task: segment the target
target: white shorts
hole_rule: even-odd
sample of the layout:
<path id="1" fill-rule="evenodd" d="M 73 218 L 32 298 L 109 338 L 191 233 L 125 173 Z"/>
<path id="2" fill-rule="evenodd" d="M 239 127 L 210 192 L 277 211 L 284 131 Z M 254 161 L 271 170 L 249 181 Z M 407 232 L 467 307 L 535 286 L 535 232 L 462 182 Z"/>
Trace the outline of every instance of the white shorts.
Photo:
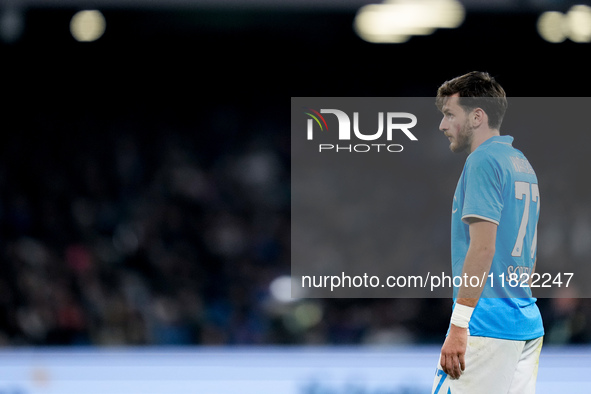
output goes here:
<path id="1" fill-rule="evenodd" d="M 444 373 L 439 363 L 437 368 L 432 390 L 432 394 L 534 394 L 536 385 L 540 353 L 543 341 L 543 337 L 525 341 L 519 341 L 473 336 L 468 335 L 468 340 L 465 358 L 465 370 L 459 379 L 452 379 Z"/>

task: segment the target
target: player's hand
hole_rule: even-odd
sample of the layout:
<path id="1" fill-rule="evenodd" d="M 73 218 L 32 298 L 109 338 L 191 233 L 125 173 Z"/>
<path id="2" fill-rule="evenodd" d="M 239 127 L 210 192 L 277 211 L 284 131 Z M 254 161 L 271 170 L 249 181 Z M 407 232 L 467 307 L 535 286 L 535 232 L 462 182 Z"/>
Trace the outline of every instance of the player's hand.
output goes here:
<path id="1" fill-rule="evenodd" d="M 440 363 L 443 371 L 449 376 L 454 379 L 458 379 L 465 369 L 465 355 L 467 344 L 467 329 L 458 327 L 453 324 L 451 324 L 449 333 L 442 347 L 441 354 Z"/>

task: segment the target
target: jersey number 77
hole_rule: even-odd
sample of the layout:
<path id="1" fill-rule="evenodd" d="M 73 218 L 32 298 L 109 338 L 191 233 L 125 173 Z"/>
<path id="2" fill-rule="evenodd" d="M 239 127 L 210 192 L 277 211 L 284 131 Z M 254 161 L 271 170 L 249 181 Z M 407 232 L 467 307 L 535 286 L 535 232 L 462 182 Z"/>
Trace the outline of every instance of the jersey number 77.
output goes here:
<path id="1" fill-rule="evenodd" d="M 538 217 L 540 210 L 539 191 L 538 184 L 520 181 L 515 181 L 515 197 L 520 200 L 525 200 L 524 209 L 517 237 L 512 253 L 512 257 L 520 257 L 523 252 L 523 245 L 528 223 L 530 219 L 530 203 L 534 203 L 537 204 L 536 213 L 536 218 Z M 535 255 L 537 244 L 537 222 L 536 224 L 530 251 L 530 257 L 533 259 Z"/>

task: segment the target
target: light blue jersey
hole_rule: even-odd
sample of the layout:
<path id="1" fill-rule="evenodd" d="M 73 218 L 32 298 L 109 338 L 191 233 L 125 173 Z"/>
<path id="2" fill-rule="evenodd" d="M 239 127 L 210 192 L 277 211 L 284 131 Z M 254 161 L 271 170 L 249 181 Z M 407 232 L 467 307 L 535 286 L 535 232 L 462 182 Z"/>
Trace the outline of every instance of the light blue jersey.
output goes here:
<path id="1" fill-rule="evenodd" d="M 516 340 L 528 340 L 542 336 L 544 332 L 541 316 L 526 280 L 533 271 L 537 248 L 537 226 L 540 210 L 540 195 L 536 174 L 523 154 L 512 146 L 513 136 L 495 136 L 485 141 L 468 156 L 454 195 L 452 211 L 452 274 L 461 277 L 464 261 L 470 242 L 468 218 L 480 218 L 498 224 L 495 252 L 487 284 L 470 320 L 469 327 L 470 335 Z M 454 287 L 454 306 L 458 289 Z"/>

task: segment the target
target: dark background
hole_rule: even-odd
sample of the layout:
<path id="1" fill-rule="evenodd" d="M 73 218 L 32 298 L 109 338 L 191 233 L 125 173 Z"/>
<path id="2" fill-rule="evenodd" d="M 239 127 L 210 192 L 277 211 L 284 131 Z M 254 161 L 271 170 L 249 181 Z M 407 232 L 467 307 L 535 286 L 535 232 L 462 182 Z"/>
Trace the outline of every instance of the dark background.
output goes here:
<path id="1" fill-rule="evenodd" d="M 290 155 L 289 102 L 295 96 L 432 96 L 443 81 L 472 70 L 488 71 L 498 79 L 510 96 L 587 96 L 590 85 L 587 57 L 590 45 L 567 42 L 548 44 L 534 30 L 541 9 L 523 6 L 504 9 L 469 8 L 461 28 L 413 38 L 406 44 L 370 44 L 360 39 L 352 28 L 356 7 L 319 6 L 227 5 L 218 7 L 196 3 L 175 7 L 109 6 L 100 8 L 108 23 L 104 36 L 92 43 L 78 43 L 71 37 L 68 25 L 73 14 L 87 4 L 20 7 L 23 31 L 14 41 L 0 43 L 0 94 L 2 98 L 0 156 L 0 343 L 7 345 L 123 345 L 441 343 L 448 323 L 450 300 L 314 300 L 309 303 L 323 318 L 310 326 L 298 321 L 295 304 L 275 303 L 268 291 L 273 278 L 290 273 Z M 540 300 L 550 343 L 588 343 L 591 333 L 589 304 L 587 299 L 564 298 L 556 300 Z M 579 206 L 548 208 L 562 223 L 553 230 L 568 258 L 577 255 L 584 264 L 589 259 L 562 234 L 571 219 L 588 215 L 584 193 Z M 565 141 L 557 130 L 556 151 L 539 153 L 533 161 L 559 164 L 578 143 L 576 137 Z M 572 3 L 548 2 L 548 7 L 565 12 Z M 459 174 L 462 164 L 460 159 L 450 171 Z M 587 126 L 581 125 L 580 140 L 586 139 Z"/>

